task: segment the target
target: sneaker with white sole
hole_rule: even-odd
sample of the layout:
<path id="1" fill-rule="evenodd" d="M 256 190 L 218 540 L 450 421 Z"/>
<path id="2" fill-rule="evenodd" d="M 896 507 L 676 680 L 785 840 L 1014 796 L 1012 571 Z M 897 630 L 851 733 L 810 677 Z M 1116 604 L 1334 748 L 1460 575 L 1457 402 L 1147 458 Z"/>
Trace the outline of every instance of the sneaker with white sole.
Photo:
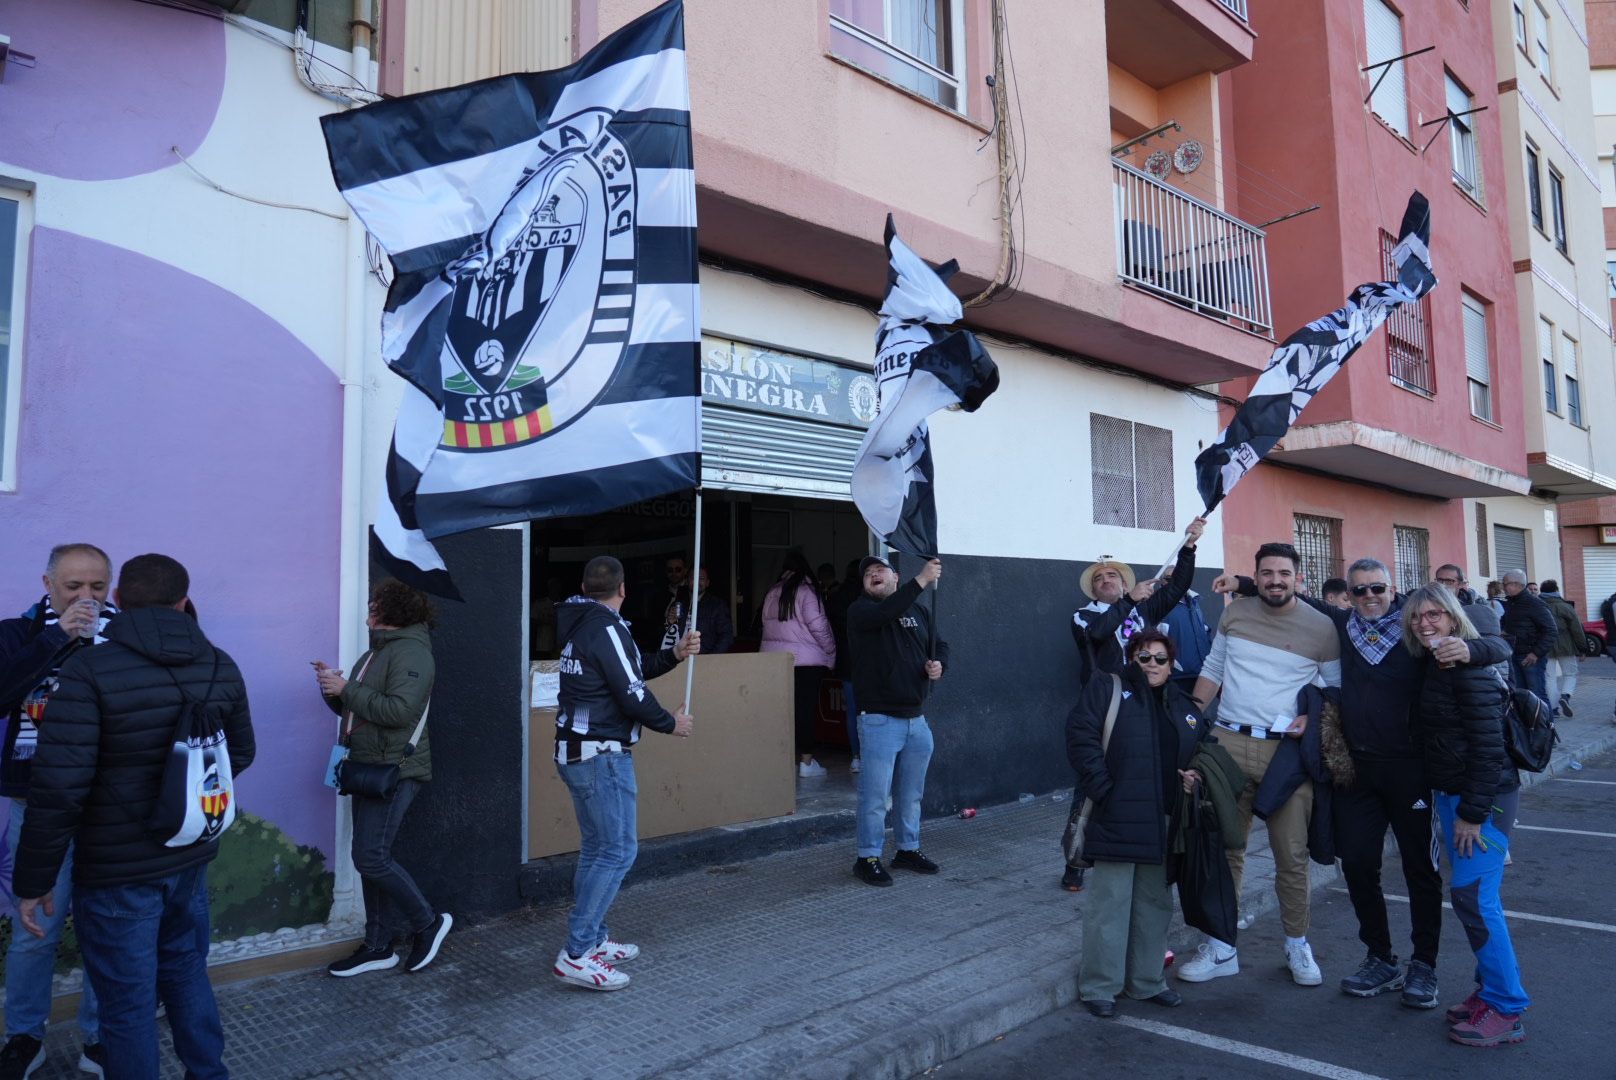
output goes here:
<path id="1" fill-rule="evenodd" d="M 1198 947 L 1195 956 L 1177 967 L 1177 979 L 1194 983 L 1205 982 L 1215 978 L 1239 974 L 1238 954 L 1236 949 L 1220 942 L 1207 941 Z"/>
<path id="2" fill-rule="evenodd" d="M 553 970 L 555 976 L 564 982 L 594 990 L 613 991 L 628 987 L 631 978 L 593 955 L 577 958 L 571 957 L 564 948 L 558 953 Z"/>
<path id="3" fill-rule="evenodd" d="M 413 973 L 420 971 L 433 962 L 453 924 L 453 916 L 446 912 L 438 914 L 430 926 L 417 935 L 405 963 L 406 971 Z"/>
<path id="4" fill-rule="evenodd" d="M 591 956 L 603 961 L 609 965 L 613 965 L 636 959 L 640 954 L 639 946 L 632 944 L 615 942 L 608 938 L 596 947 Z"/>
<path id="5" fill-rule="evenodd" d="M 348 956 L 333 962 L 327 968 L 328 974 L 337 977 L 351 977 L 374 971 L 391 969 L 399 964 L 399 957 L 392 947 L 372 948 L 362 945 Z"/>
<path id="6" fill-rule="evenodd" d="M 815 778 L 827 776 L 827 771 L 823 766 L 815 760 L 805 763 L 798 762 L 798 778 Z"/>
<path id="7" fill-rule="evenodd" d="M 851 761 L 850 768 L 850 773 L 857 774 L 861 772 L 861 760 L 859 756 L 854 756 Z"/>
<path id="8" fill-rule="evenodd" d="M 85 1043 L 81 1048 L 81 1054 L 78 1064 L 78 1068 L 81 1073 L 98 1077 L 104 1077 L 107 1064 L 107 1057 L 104 1047 L 98 1043 Z"/>
<path id="9" fill-rule="evenodd" d="M 1310 944 L 1304 941 L 1298 944 L 1287 943 L 1285 947 L 1286 962 L 1294 982 L 1300 986 L 1317 986 L 1322 984 L 1322 973 L 1313 956 Z"/>

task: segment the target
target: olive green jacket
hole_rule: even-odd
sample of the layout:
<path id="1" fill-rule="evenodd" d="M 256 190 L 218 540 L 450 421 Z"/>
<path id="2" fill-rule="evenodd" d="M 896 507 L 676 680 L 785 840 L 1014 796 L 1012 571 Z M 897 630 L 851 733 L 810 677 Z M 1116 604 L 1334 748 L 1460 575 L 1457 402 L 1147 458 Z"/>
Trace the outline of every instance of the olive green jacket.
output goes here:
<path id="1" fill-rule="evenodd" d="M 428 629 L 423 623 L 396 630 L 373 630 L 370 634 L 371 649 L 352 667 L 355 674 L 363 670 L 363 678 L 350 678 L 340 697 L 324 699 L 337 714 L 352 710 L 354 720 L 348 742 L 350 759 L 357 763 L 386 764 L 401 763 L 401 779 L 431 780 L 429 727 L 423 731 L 414 753 L 405 760 L 404 750 L 430 699 L 436 677 Z"/>

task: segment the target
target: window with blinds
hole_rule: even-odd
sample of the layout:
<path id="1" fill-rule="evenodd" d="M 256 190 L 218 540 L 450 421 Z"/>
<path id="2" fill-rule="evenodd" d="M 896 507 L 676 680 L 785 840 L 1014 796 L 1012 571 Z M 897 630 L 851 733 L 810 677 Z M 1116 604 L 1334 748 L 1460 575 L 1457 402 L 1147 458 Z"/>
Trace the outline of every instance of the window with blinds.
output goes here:
<path id="1" fill-rule="evenodd" d="M 1482 577 L 1491 577 L 1491 567 L 1490 534 L 1488 529 L 1487 510 L 1484 503 L 1477 501 L 1475 505 L 1475 535 L 1478 557 L 1478 570 Z"/>
<path id="2" fill-rule="evenodd" d="M 1406 138 L 1409 133 L 1409 121 L 1406 67 L 1406 61 L 1400 59 L 1366 72 L 1371 86 L 1377 85 L 1370 99 L 1371 110 L 1393 129 Z M 1364 0 L 1366 35 L 1367 66 L 1400 57 L 1405 51 L 1401 16 L 1383 0 Z"/>
<path id="3" fill-rule="evenodd" d="M 1403 304 L 1393 310 L 1386 321 L 1389 375 L 1395 384 L 1426 395 L 1435 394 L 1435 382 L 1429 347 L 1430 293 L 1413 304 Z M 1398 270 L 1394 260 L 1397 238 L 1382 228 L 1380 235 L 1384 272 L 1389 280 L 1395 280 Z"/>
<path id="4" fill-rule="evenodd" d="M 965 110 L 963 51 L 964 5 L 956 0 L 830 0 L 831 52 L 955 112 Z"/>
<path id="5" fill-rule="evenodd" d="M 1473 123 L 1475 116 L 1460 116 L 1474 108 L 1473 98 L 1450 72 L 1445 72 L 1445 87 L 1447 108 L 1450 115 L 1449 125 L 1453 180 L 1459 188 L 1479 202 L 1482 198 L 1481 172 L 1477 148 L 1477 139 Z"/>
<path id="6" fill-rule="evenodd" d="M 1397 525 L 1394 529 L 1394 568 L 1398 590 L 1406 594 L 1430 582 L 1429 551 L 1429 530 L 1422 528 Z"/>
<path id="7" fill-rule="evenodd" d="M 1560 370 L 1565 383 L 1565 403 L 1566 417 L 1572 424 L 1581 427 L 1583 423 L 1581 410 L 1578 353 L 1578 342 L 1569 335 L 1563 333 L 1560 338 Z"/>
<path id="8" fill-rule="evenodd" d="M 1470 405 L 1473 416 L 1489 422 L 1493 422 L 1493 407 L 1490 384 L 1490 363 L 1488 343 L 1486 306 L 1467 292 L 1462 296 L 1463 314 L 1463 325 L 1467 379 L 1470 395 Z"/>
<path id="9" fill-rule="evenodd" d="M 1341 537 L 1342 519 L 1304 514 L 1293 514 L 1293 543 L 1302 560 L 1300 568 L 1306 593 L 1322 598 L 1324 581 L 1342 576 Z"/>
<path id="10" fill-rule="evenodd" d="M 1093 523 L 1172 532 L 1176 530 L 1172 435 L 1169 429 L 1134 423 L 1111 416 L 1090 413 Z"/>
<path id="11" fill-rule="evenodd" d="M 1538 325 L 1538 345 L 1539 357 L 1543 372 L 1545 407 L 1549 413 L 1559 414 L 1558 381 L 1553 351 L 1554 343 L 1554 326 L 1548 319 L 1540 318 Z"/>

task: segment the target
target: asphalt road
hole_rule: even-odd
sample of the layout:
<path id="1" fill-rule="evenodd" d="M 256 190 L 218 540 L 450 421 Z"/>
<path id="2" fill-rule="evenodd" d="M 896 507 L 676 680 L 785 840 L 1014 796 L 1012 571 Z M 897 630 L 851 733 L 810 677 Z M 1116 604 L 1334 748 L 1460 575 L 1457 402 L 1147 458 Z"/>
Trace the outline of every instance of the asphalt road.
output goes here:
<path id="1" fill-rule="evenodd" d="M 1024 1077 L 1136 1077 L 1142 1080 L 1327 1077 L 1337 1080 L 1401 1080 L 1405 1078 L 1532 1078 L 1536 1080 L 1616 1080 L 1616 1044 L 1611 1026 L 1616 995 L 1611 973 L 1616 943 L 1616 751 L 1528 790 L 1523 797 L 1502 896 L 1526 989 L 1535 1002 L 1525 1017 L 1526 1042 L 1491 1050 L 1449 1044 L 1441 1009 L 1425 1012 L 1402 1008 L 1395 993 L 1361 1001 L 1340 993 L 1337 984 L 1364 956 L 1350 905 L 1340 883 L 1315 891 L 1310 939 L 1326 980 L 1320 988 L 1296 988 L 1282 965 L 1282 933 L 1275 912 L 1241 933 L 1241 974 L 1198 985 L 1169 981 L 1183 992 L 1185 1005 L 1174 1010 L 1123 1000 L 1116 1020 L 1098 1021 L 1077 1005 L 1006 1034 L 996 1042 L 924 1074 L 946 1080 Z M 1462 929 L 1446 910 L 1438 969 L 1444 1007 L 1463 999 L 1472 986 L 1473 962 Z M 1407 905 L 1391 903 L 1392 927 L 1400 951 L 1407 948 Z M 1394 860 L 1387 864 L 1386 892 L 1404 893 Z"/>

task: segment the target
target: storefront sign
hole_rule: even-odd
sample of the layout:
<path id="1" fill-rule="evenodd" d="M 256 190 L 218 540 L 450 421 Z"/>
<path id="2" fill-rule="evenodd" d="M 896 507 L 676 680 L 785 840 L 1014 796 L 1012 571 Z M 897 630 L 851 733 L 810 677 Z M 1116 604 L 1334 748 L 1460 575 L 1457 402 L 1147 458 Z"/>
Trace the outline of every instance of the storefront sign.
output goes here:
<path id="1" fill-rule="evenodd" d="M 1616 544 L 1616 525 L 1602 525 L 1600 528 L 1600 539 L 1602 544 Z"/>
<path id="2" fill-rule="evenodd" d="M 701 348 L 702 392 L 704 400 L 741 408 L 865 428 L 876 416 L 876 382 L 866 370 L 791 353 L 704 335 Z"/>

